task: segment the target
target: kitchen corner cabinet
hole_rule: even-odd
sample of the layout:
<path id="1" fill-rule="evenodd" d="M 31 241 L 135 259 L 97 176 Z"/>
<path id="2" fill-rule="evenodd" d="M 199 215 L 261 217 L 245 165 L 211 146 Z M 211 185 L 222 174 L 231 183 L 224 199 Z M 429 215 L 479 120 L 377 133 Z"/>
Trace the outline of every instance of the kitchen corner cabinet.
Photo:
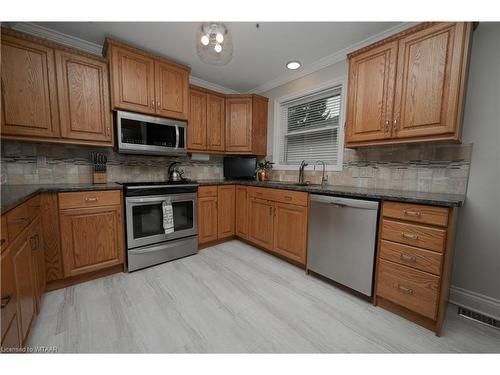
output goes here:
<path id="1" fill-rule="evenodd" d="M 307 193 L 289 191 L 277 189 L 248 187 L 248 241 L 302 266 L 306 264 L 307 242 L 308 210 L 309 200 Z"/>
<path id="2" fill-rule="evenodd" d="M 103 146 L 113 146 L 113 140 L 109 100 L 107 63 L 104 59 L 36 37 L 8 29 L 2 28 L 1 59 L 2 110 L 1 119 L 2 124 L 1 133 L 3 139 L 9 139 L 42 142 L 64 143 Z"/>
<path id="3" fill-rule="evenodd" d="M 124 237 L 122 216 L 121 197 L 120 191 L 95 191 L 90 192 L 81 192 L 59 193 L 61 241 L 62 256 L 65 278 L 85 274 L 123 264 L 124 250 Z"/>
<path id="4" fill-rule="evenodd" d="M 198 244 L 202 245 L 224 239 L 233 237 L 235 233 L 235 185 L 222 185 L 220 186 L 203 186 L 198 189 Z"/>
<path id="5" fill-rule="evenodd" d="M 238 154 L 266 155 L 267 151 L 267 125 L 268 99 L 264 97 L 256 95 L 226 95 L 226 115 L 225 138 L 225 153 Z"/>
<path id="6" fill-rule="evenodd" d="M 462 116 L 472 33 L 472 23 L 455 22 L 457 23 L 442 22 L 421 24 L 350 54 L 349 59 L 349 79 L 346 130 L 346 147 L 352 147 L 430 141 L 460 141 Z"/>
<path id="7" fill-rule="evenodd" d="M 130 46 L 109 38 L 105 42 L 105 50 L 110 62 L 111 92 L 112 109 L 119 109 L 184 120 L 188 118 L 189 67 L 181 65 Z"/>

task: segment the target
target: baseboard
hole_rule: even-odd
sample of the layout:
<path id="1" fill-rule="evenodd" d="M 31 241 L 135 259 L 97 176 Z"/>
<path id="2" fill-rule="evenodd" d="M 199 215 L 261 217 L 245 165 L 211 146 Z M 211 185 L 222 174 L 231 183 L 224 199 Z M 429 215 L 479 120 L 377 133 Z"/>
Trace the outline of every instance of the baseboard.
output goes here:
<path id="1" fill-rule="evenodd" d="M 449 302 L 453 304 L 457 305 L 493 318 L 500 321 L 500 300 L 474 292 L 461 288 L 452 286 L 450 289 Z"/>

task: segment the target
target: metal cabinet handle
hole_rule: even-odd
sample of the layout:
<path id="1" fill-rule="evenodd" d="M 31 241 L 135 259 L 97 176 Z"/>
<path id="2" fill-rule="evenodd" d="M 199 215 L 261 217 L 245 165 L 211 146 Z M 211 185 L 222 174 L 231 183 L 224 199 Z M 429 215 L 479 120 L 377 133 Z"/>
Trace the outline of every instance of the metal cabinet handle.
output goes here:
<path id="1" fill-rule="evenodd" d="M 29 207 L 33 208 L 39 208 L 42 206 L 40 205 L 33 205 Z"/>
<path id="2" fill-rule="evenodd" d="M 394 119 L 393 124 L 393 128 L 395 132 L 398 130 L 398 125 L 397 127 L 398 121 L 397 119 Z"/>
<path id="3" fill-rule="evenodd" d="M 276 217 L 276 207 L 274 207 L 274 212 L 273 216 Z"/>
<path id="4" fill-rule="evenodd" d="M 151 102 L 151 105 L 154 110 L 155 107 L 155 102 L 154 98 Z"/>
<path id="5" fill-rule="evenodd" d="M 273 213 L 273 208 L 271 205 L 269 208 L 269 213 L 272 217 Z"/>
<path id="6" fill-rule="evenodd" d="M 22 217 L 17 219 L 12 220 L 12 223 L 23 223 L 29 220 L 28 219 L 27 217 Z"/>
<path id="7" fill-rule="evenodd" d="M 157 101 L 156 104 L 158 109 L 160 109 L 160 101 Z"/>
<path id="8" fill-rule="evenodd" d="M 403 253 L 400 254 L 400 259 L 404 261 L 411 262 L 416 262 L 416 258 L 417 257 L 413 256 Z"/>
<path id="9" fill-rule="evenodd" d="M 391 121 L 387 120 L 385 122 L 385 131 L 386 133 L 390 131 L 389 124 L 390 126 L 390 122 Z"/>
<path id="10" fill-rule="evenodd" d="M 291 201 L 292 199 L 292 197 L 290 196 L 286 196 L 283 198 L 287 201 Z"/>
<path id="11" fill-rule="evenodd" d="M 0 242 L 0 246 L 4 244 L 6 241 L 5 239 L 1 239 Z"/>
<path id="12" fill-rule="evenodd" d="M 410 288 L 404 286 L 398 283 L 398 284 L 395 285 L 395 288 L 406 294 L 411 295 L 415 294 L 414 293 L 414 290 Z"/>
<path id="13" fill-rule="evenodd" d="M 421 216 L 421 212 L 417 211 L 405 210 L 403 211 L 404 215 L 410 216 L 414 216 L 419 217 Z"/>
<path id="14" fill-rule="evenodd" d="M 90 203 L 91 202 L 97 202 L 98 200 L 98 198 L 96 197 L 87 197 L 86 196 L 85 201 Z"/>
<path id="15" fill-rule="evenodd" d="M 34 251 L 35 251 L 39 249 L 40 245 L 39 235 L 37 234 L 36 234 L 31 237 L 30 236 L 31 250 Z"/>
<path id="16" fill-rule="evenodd" d="M 1 302 L 0 309 L 4 309 L 8 305 L 11 300 L 11 296 L 1 297 Z"/>
<path id="17" fill-rule="evenodd" d="M 257 197 L 258 196 L 262 196 L 263 193 L 261 192 L 256 192 Z"/>
<path id="18" fill-rule="evenodd" d="M 418 240 L 418 235 L 416 234 L 411 233 L 401 232 L 401 235 L 402 237 L 407 239 Z"/>

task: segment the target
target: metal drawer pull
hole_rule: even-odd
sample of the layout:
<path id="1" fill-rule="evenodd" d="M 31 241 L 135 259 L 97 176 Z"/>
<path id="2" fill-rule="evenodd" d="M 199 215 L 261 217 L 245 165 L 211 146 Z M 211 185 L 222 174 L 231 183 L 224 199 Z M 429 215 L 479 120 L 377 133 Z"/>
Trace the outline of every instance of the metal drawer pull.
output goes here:
<path id="1" fill-rule="evenodd" d="M 401 232 L 401 235 L 402 237 L 407 239 L 418 240 L 418 235 L 416 234 L 411 233 Z"/>
<path id="2" fill-rule="evenodd" d="M 262 196 L 263 193 L 261 192 L 256 192 L 257 197 L 258 196 Z"/>
<path id="3" fill-rule="evenodd" d="M 400 254 L 400 259 L 405 261 L 412 262 L 416 262 L 416 258 L 417 257 L 413 256 L 403 253 Z"/>
<path id="4" fill-rule="evenodd" d="M 33 205 L 29 207 L 33 208 L 37 209 L 35 208 L 39 208 L 42 206 L 38 205 Z"/>
<path id="5" fill-rule="evenodd" d="M 404 210 L 404 212 L 403 210 L 404 215 L 410 216 L 414 216 L 419 217 L 421 216 L 421 212 L 417 211 Z"/>
<path id="6" fill-rule="evenodd" d="M 398 284 L 394 286 L 397 288 L 395 289 L 397 289 L 404 293 L 409 295 L 413 295 L 414 294 L 414 290 L 412 289 L 399 284 Z"/>
<path id="7" fill-rule="evenodd" d="M 1 299 L 1 303 L 0 308 L 3 309 L 8 305 L 11 300 L 11 296 L 5 296 L 7 297 L 2 297 Z"/>
<path id="8" fill-rule="evenodd" d="M 98 198 L 96 197 L 86 197 L 85 200 L 87 202 L 97 202 Z"/>
<path id="9" fill-rule="evenodd" d="M 4 244 L 6 241 L 5 239 L 1 239 L 0 242 L 0 246 Z"/>
<path id="10" fill-rule="evenodd" d="M 292 199 L 292 197 L 290 196 L 286 196 L 283 198 L 287 201 L 291 201 Z"/>
<path id="11" fill-rule="evenodd" d="M 23 223 L 29 220 L 28 219 L 27 217 L 22 217 L 17 219 L 12 220 L 12 223 Z"/>
<path id="12" fill-rule="evenodd" d="M 269 208 L 269 214 L 272 215 L 273 215 L 273 208 L 271 205 Z"/>

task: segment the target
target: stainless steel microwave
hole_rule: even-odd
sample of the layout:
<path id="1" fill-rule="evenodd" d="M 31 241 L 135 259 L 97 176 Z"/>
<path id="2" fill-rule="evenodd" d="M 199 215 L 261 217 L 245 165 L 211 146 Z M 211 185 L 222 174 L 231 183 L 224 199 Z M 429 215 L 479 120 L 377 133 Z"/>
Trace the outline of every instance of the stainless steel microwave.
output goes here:
<path id="1" fill-rule="evenodd" d="M 118 153 L 139 154 L 166 155 L 179 155 L 186 154 L 186 122 L 134 113 L 122 111 L 116 111 Z"/>

